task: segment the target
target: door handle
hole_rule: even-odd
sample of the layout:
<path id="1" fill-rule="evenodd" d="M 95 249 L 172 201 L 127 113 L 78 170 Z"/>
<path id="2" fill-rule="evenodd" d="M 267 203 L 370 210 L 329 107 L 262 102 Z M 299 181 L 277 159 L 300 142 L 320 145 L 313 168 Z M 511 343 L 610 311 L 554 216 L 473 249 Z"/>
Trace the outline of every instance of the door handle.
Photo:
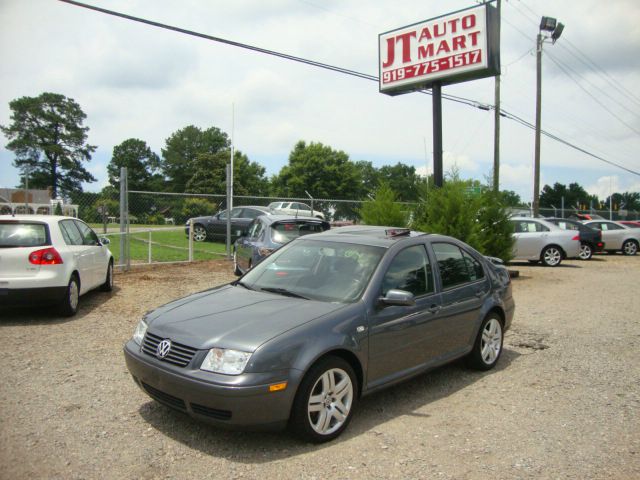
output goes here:
<path id="1" fill-rule="evenodd" d="M 437 313 L 441 308 L 441 306 L 436 304 L 432 304 L 428 309 L 429 312 L 433 313 Z"/>
<path id="2" fill-rule="evenodd" d="M 479 290 L 475 292 L 475 296 L 479 298 L 483 296 L 486 292 L 482 290 Z"/>

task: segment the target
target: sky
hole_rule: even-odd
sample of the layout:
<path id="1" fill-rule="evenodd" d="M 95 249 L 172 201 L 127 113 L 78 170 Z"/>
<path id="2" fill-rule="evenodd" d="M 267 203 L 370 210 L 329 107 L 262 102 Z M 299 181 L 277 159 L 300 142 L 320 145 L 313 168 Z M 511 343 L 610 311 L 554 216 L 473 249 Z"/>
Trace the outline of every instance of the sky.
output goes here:
<path id="1" fill-rule="evenodd" d="M 297 141 L 320 142 L 347 153 L 352 161 L 371 161 L 376 168 L 401 162 L 415 167 L 421 174 L 433 170 L 432 97 L 417 92 L 392 97 L 379 92 L 378 83 L 125 20 L 54 0 L 0 0 L 0 125 L 10 124 L 10 100 L 53 91 L 75 100 L 87 115 L 89 143 L 98 147 L 87 168 L 99 181 L 84 186 L 87 191 L 99 191 L 107 182 L 107 167 L 114 147 L 130 137 L 144 140 L 159 156 L 168 136 L 186 126 L 217 127 L 233 136 L 234 147 L 265 168 L 269 176 L 279 173 Z M 585 150 L 635 172 L 640 172 L 640 4 L 637 0 L 507 0 L 502 0 L 501 107 L 534 125 L 536 80 L 535 42 L 541 15 L 555 17 L 566 26 L 556 44 L 544 43 L 542 66 L 542 129 Z M 376 0 L 250 0 L 230 2 L 198 0 L 92 0 L 92 5 L 210 35 L 378 76 L 378 34 L 478 4 L 473 1 L 410 0 L 395 2 Z M 444 170 L 458 169 L 462 177 L 484 181 L 493 175 L 494 112 L 442 100 Z M 640 192 L 640 176 L 611 165 L 543 136 L 541 146 L 541 185 L 577 182 L 603 200 L 612 192 Z M 534 131 L 504 117 L 500 123 L 500 188 L 515 191 L 528 203 L 533 193 Z M 468 98 L 483 104 L 494 105 L 494 78 L 489 78 L 442 87 L 443 93 Z M 9 142 L 0 132 L 0 187 L 16 187 L 20 173 L 13 165 L 14 154 L 3 147 Z"/>

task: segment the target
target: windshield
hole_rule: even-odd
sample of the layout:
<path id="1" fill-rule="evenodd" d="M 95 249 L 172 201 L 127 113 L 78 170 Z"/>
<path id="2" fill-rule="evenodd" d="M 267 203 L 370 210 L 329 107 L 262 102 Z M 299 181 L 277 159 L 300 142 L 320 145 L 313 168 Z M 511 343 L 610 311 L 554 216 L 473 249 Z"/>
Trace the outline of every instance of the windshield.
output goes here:
<path id="1" fill-rule="evenodd" d="M 385 250 L 384 248 L 355 244 L 314 240 L 292 242 L 280 249 L 257 265 L 242 278 L 242 283 L 255 290 L 263 290 L 288 294 L 321 301 L 346 303 L 355 301 L 361 296 Z"/>

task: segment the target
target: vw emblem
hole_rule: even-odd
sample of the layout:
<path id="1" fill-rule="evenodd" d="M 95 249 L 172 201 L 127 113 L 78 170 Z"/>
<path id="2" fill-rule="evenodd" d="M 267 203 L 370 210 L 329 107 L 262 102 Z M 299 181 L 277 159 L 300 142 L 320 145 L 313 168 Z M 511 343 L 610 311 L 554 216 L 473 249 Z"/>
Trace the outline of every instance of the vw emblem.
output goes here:
<path id="1" fill-rule="evenodd" d="M 164 340 L 163 340 L 158 344 L 156 352 L 156 356 L 160 359 L 161 359 L 165 358 L 168 353 L 170 352 L 171 348 L 171 341 L 167 339 L 166 339 Z"/>

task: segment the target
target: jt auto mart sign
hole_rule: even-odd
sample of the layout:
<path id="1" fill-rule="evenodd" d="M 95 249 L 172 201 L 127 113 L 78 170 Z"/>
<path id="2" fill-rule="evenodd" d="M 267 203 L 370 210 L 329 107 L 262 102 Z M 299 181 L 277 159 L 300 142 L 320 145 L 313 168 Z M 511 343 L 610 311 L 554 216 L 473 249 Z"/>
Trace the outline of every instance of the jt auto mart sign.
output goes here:
<path id="1" fill-rule="evenodd" d="M 393 95 L 430 87 L 435 81 L 443 85 L 497 75 L 499 71 L 499 32 L 496 8 L 488 4 L 481 5 L 404 27 L 379 35 L 379 86 L 382 93 Z"/>

